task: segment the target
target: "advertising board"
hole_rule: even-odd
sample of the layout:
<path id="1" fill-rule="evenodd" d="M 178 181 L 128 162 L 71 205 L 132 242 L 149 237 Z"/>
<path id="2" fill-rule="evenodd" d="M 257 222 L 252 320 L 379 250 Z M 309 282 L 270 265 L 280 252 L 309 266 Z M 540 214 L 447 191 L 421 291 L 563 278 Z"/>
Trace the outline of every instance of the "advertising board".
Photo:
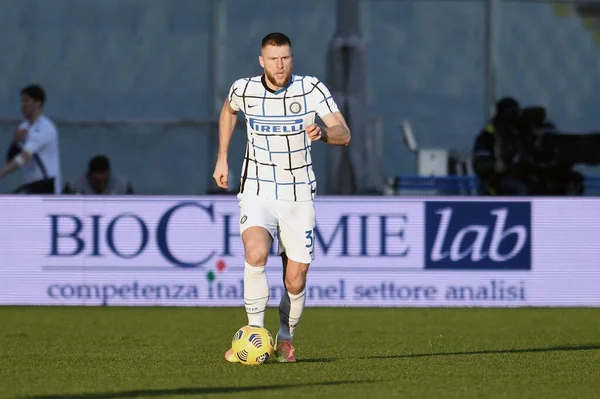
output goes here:
<path id="1" fill-rule="evenodd" d="M 592 199 L 517 199 L 450 198 L 324 197 L 316 200 L 317 224 L 314 240 L 316 259 L 308 271 L 307 306 L 600 306 L 600 229 L 595 221 L 600 213 L 600 201 Z M 236 196 L 174 197 L 28 197 L 0 196 L 0 304 L 39 305 L 242 306 L 244 254 L 239 229 L 239 208 Z M 276 306 L 284 292 L 281 263 L 274 242 L 267 267 L 271 291 L 269 305 Z"/>

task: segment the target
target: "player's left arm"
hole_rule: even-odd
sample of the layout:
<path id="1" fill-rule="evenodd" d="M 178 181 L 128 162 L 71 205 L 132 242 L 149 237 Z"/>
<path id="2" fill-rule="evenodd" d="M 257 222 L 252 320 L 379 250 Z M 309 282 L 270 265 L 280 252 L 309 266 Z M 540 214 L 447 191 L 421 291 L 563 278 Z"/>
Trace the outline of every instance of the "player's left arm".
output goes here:
<path id="1" fill-rule="evenodd" d="M 327 127 L 321 127 L 315 124 L 313 124 L 307 127 L 306 132 L 311 141 L 323 141 L 328 144 L 335 146 L 348 146 L 351 139 L 351 134 L 346 122 L 341 112 L 337 111 L 323 116 L 322 119 L 326 126 Z"/>
<path id="2" fill-rule="evenodd" d="M 310 83 L 315 87 L 312 91 L 311 97 L 316 113 L 327 127 L 320 127 L 314 123 L 306 128 L 306 132 L 309 138 L 313 141 L 321 140 L 330 145 L 337 146 L 348 146 L 350 142 L 351 136 L 350 130 L 334 99 L 329 90 L 323 83 L 315 78 L 311 78 L 316 82 Z"/>
<path id="3" fill-rule="evenodd" d="M 326 126 L 325 128 L 321 128 L 321 140 L 328 144 L 336 146 L 348 146 L 350 142 L 351 138 L 350 130 L 341 112 L 337 111 L 337 112 L 326 114 L 322 119 Z"/>

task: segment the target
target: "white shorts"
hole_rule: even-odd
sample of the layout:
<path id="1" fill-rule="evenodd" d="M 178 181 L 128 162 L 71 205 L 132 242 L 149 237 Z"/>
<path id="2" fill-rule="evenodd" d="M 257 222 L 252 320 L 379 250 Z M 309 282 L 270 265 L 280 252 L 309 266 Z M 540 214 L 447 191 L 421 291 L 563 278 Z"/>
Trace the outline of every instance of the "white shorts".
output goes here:
<path id="1" fill-rule="evenodd" d="M 315 232 L 316 220 L 314 202 L 310 201 L 294 202 L 271 199 L 245 194 L 238 194 L 240 210 L 240 235 L 246 228 L 258 226 L 265 228 L 273 238 L 277 237 L 279 254 L 285 253 L 288 258 L 297 262 L 309 264 L 314 260 Z"/>

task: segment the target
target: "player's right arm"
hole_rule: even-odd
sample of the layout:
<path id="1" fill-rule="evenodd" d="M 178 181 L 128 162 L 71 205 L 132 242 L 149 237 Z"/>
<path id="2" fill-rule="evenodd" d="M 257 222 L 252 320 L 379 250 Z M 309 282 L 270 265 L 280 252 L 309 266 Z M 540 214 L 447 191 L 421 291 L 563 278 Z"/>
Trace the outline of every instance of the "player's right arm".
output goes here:
<path id="1" fill-rule="evenodd" d="M 220 188 L 228 189 L 228 179 L 229 169 L 227 159 L 228 152 L 237 120 L 237 113 L 239 110 L 234 98 L 235 94 L 235 82 L 231 89 L 228 97 L 224 102 L 220 115 L 219 122 L 219 147 L 216 166 L 213 175 L 213 177 Z"/>
<path id="2" fill-rule="evenodd" d="M 18 152 L 14 151 L 16 154 L 4 167 L 0 168 L 0 179 L 9 174 L 17 170 L 30 160 L 34 155 L 38 153 L 50 143 L 56 135 L 54 127 L 45 126 L 41 126 L 32 127 L 27 135 L 27 138 L 22 148 L 20 148 Z"/>
<path id="3" fill-rule="evenodd" d="M 26 137 L 28 132 L 27 127 L 25 122 L 22 122 L 14 133 L 13 139 L 7 152 L 6 157 L 7 162 L 9 162 L 22 151 L 22 144 Z"/>

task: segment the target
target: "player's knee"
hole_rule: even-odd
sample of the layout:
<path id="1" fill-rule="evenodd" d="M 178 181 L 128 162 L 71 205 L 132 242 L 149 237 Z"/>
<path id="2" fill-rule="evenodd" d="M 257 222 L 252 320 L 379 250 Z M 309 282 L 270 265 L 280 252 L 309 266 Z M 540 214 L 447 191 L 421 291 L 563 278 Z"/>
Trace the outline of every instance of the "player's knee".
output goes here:
<path id="1" fill-rule="evenodd" d="M 268 248 L 265 248 L 264 245 L 258 245 L 250 243 L 250 244 L 246 246 L 246 251 L 245 255 L 247 263 L 253 266 L 262 266 L 266 265 L 268 256 Z"/>
<path id="2" fill-rule="evenodd" d="M 305 286 L 305 278 L 300 274 L 293 276 L 286 276 L 285 281 L 286 290 L 291 294 L 296 295 L 301 293 Z"/>

